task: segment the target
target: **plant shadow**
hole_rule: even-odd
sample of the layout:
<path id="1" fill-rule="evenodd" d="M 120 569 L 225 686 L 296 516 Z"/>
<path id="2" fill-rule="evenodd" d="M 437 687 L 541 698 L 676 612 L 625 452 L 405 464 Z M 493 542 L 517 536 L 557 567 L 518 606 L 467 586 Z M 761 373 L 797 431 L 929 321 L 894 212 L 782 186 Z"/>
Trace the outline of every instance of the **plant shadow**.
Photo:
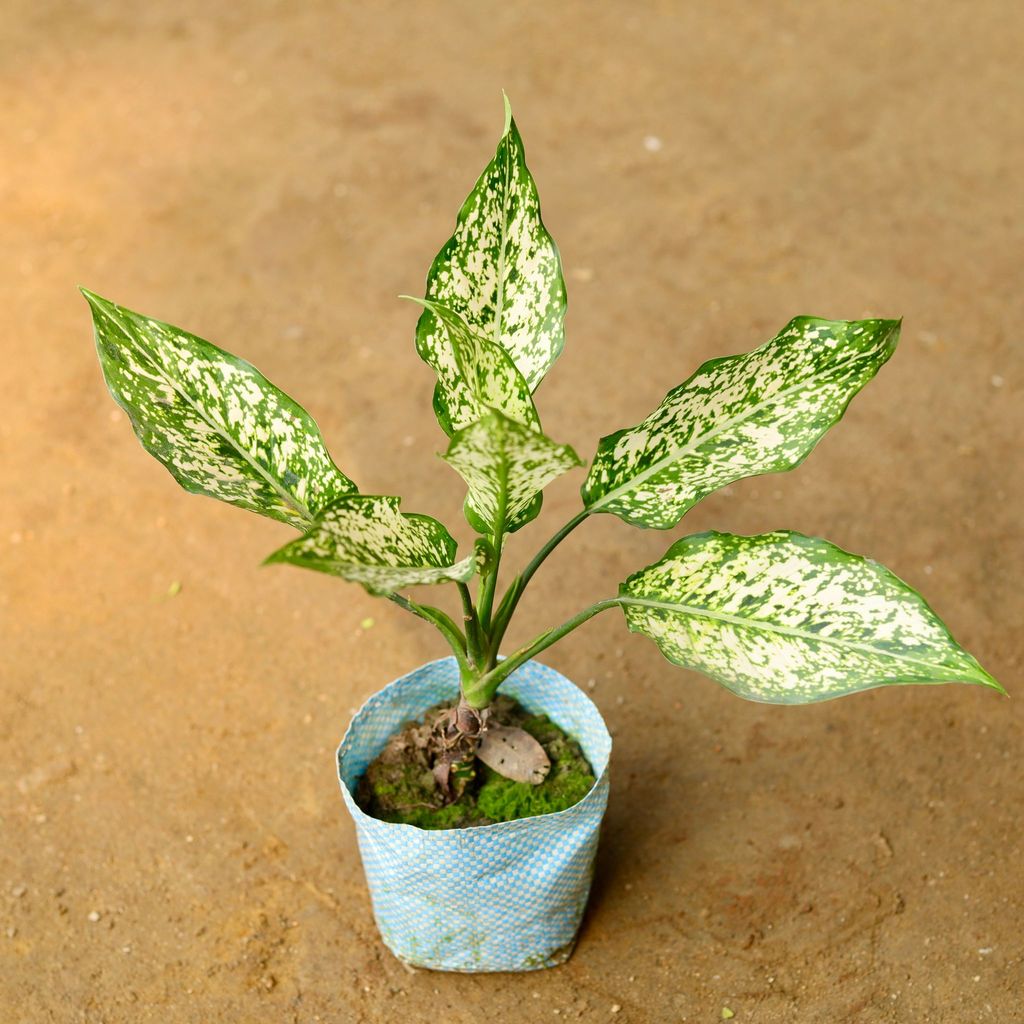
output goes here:
<path id="1" fill-rule="evenodd" d="M 686 798 L 692 780 L 680 758 L 650 758 L 652 763 L 670 763 L 669 769 L 654 772 L 643 770 L 638 758 L 632 759 L 626 752 L 613 762 L 609 804 L 602 827 L 590 897 L 581 925 L 577 941 L 583 942 L 596 921 L 621 901 L 623 892 L 643 877 L 645 871 L 657 862 L 686 859 L 678 849 L 690 837 L 690 819 L 686 811 L 689 804 Z"/>

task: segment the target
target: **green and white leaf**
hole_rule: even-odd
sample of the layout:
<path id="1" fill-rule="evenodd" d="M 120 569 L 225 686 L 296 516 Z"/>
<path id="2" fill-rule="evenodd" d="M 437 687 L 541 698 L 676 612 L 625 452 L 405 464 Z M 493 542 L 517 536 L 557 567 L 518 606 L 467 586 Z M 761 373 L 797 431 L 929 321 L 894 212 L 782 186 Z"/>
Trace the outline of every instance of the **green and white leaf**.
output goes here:
<path id="1" fill-rule="evenodd" d="M 455 563 L 456 542 L 442 524 L 429 516 L 401 513 L 399 497 L 351 495 L 340 499 L 321 512 L 316 521 L 304 536 L 284 546 L 267 558 L 265 564 L 288 563 L 337 576 L 361 584 L 372 594 L 388 594 L 404 587 L 470 579 L 476 570 L 478 553 Z"/>
<path id="2" fill-rule="evenodd" d="M 711 532 L 687 537 L 673 545 L 662 560 L 629 577 L 619 591 L 629 629 L 652 638 L 671 662 L 707 674 L 743 698 L 778 704 L 810 703 L 882 685 L 953 682 L 976 683 L 1002 690 L 998 683 L 960 646 L 918 593 L 878 563 L 844 551 L 827 541 L 784 531 L 748 537 Z"/>
<path id="3" fill-rule="evenodd" d="M 356 491 L 355 485 L 334 465 L 312 417 L 247 362 L 175 326 L 140 315 L 83 289 L 92 311 L 99 359 L 112 396 L 127 413 L 142 445 L 164 465 L 187 491 L 209 496 L 305 529 L 321 509 L 338 497 Z"/>
<path id="4" fill-rule="evenodd" d="M 466 509 L 470 523 L 480 532 L 492 535 L 498 532 L 512 533 L 536 517 L 539 508 L 538 496 L 546 484 L 568 470 L 583 464 L 571 446 L 557 444 L 541 432 L 510 419 L 499 412 L 491 413 L 455 434 L 443 458 L 463 477 L 469 488 Z"/>
<path id="5" fill-rule="evenodd" d="M 412 299 L 431 312 L 437 325 L 433 338 L 436 343 L 428 360 L 439 375 L 434 395 L 434 408 L 439 421 L 448 434 L 452 434 L 496 410 L 516 421 L 539 429 L 539 420 L 528 385 L 505 350 L 474 331 L 460 315 L 442 304 L 426 300 Z"/>
<path id="6" fill-rule="evenodd" d="M 714 359 L 703 364 L 687 381 L 670 392 L 656 411 L 638 425 L 603 438 L 581 493 L 589 511 L 611 513 L 634 525 L 662 529 L 673 527 L 686 512 L 710 492 L 743 477 L 792 469 L 806 457 L 828 429 L 841 418 L 852 398 L 892 355 L 899 337 L 899 320 L 834 321 L 800 316 L 789 323 L 774 339 L 750 353 Z"/>
<path id="7" fill-rule="evenodd" d="M 446 306 L 464 318 L 473 331 L 505 350 L 533 392 L 563 349 L 566 296 L 558 250 L 542 222 L 536 185 L 526 165 L 523 144 L 505 97 L 506 126 L 493 160 L 489 163 L 460 210 L 454 234 L 437 254 L 428 274 L 425 296 Z M 437 318 L 428 306 L 417 325 L 417 347 L 423 359 L 435 366 L 435 351 L 445 345 Z M 442 419 L 446 432 L 453 432 Z"/>
<path id="8" fill-rule="evenodd" d="M 476 538 L 474 545 L 475 568 L 476 574 L 483 577 L 495 570 L 498 561 L 495 547 L 488 537 L 481 536 Z"/>

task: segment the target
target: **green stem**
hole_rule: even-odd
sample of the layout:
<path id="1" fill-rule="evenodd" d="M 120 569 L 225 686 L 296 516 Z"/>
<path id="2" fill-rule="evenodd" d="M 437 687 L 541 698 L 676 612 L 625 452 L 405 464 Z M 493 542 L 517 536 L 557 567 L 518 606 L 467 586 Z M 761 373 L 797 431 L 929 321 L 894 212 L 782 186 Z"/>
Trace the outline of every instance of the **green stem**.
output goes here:
<path id="1" fill-rule="evenodd" d="M 481 629 L 485 635 L 489 635 L 491 628 L 491 617 L 504 539 L 504 509 L 500 508 L 499 524 L 492 538 L 494 554 L 494 562 L 492 570 L 485 578 L 481 587 L 478 617 Z"/>
<path id="2" fill-rule="evenodd" d="M 458 627 L 446 613 L 436 608 L 420 605 L 397 593 L 390 593 L 388 598 L 404 609 L 433 624 L 441 633 L 449 644 L 460 668 L 460 674 L 464 682 L 474 679 L 477 674 L 467 657 L 466 641 Z"/>
<path id="3" fill-rule="evenodd" d="M 508 496 L 508 466 L 503 462 L 499 470 L 498 502 L 494 520 L 496 525 L 491 539 L 494 553 L 494 562 L 492 571 L 487 577 L 481 589 L 481 598 L 479 608 L 479 619 L 484 636 L 489 639 L 491 631 L 491 619 L 494 597 L 502 554 L 505 531 Z M 486 667 L 488 671 L 493 665 L 489 657 Z"/>
<path id="4" fill-rule="evenodd" d="M 494 661 L 496 657 L 512 616 L 525 589 L 532 577 L 551 552 L 578 526 L 590 515 L 590 510 L 585 508 L 570 520 L 548 540 L 514 581 L 499 606 L 493 627 L 490 633 L 490 644 L 489 661 Z"/>
<path id="5" fill-rule="evenodd" d="M 499 663 L 485 675 L 463 689 L 465 698 L 473 708 L 486 707 L 503 681 L 517 668 L 600 612 L 620 604 L 620 598 L 611 598 L 599 602 L 585 609 L 559 626 L 547 631 L 525 646 Z"/>
<path id="6" fill-rule="evenodd" d="M 464 582 L 456 581 L 462 603 L 468 654 L 472 660 L 478 667 L 482 667 L 484 643 L 482 639 L 477 615 L 468 586 Z"/>

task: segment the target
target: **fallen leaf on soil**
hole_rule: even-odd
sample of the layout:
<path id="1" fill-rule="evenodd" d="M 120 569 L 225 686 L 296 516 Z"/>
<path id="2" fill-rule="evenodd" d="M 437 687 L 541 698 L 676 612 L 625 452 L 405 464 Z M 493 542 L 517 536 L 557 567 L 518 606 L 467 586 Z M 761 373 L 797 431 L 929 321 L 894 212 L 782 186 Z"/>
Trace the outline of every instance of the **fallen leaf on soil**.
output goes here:
<path id="1" fill-rule="evenodd" d="M 550 762 L 541 744 L 525 730 L 511 727 L 495 726 L 486 731 L 476 751 L 476 756 L 485 764 L 500 774 L 514 781 L 538 784 L 545 779 L 550 769 Z"/>

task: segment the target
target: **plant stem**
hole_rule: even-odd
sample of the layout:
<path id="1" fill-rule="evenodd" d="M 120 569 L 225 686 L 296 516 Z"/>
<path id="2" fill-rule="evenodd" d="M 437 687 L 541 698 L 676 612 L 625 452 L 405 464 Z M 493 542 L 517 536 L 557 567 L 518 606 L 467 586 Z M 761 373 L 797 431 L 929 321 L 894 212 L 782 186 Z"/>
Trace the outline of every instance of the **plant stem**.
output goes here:
<path id="1" fill-rule="evenodd" d="M 486 707 L 501 684 L 511 672 L 543 650 L 552 645 L 592 617 L 602 611 L 620 604 L 620 598 L 611 598 L 599 602 L 585 609 L 559 626 L 547 631 L 525 646 L 499 663 L 485 675 L 468 686 L 464 686 L 464 697 L 473 708 Z"/>
<path id="2" fill-rule="evenodd" d="M 433 624 L 448 642 L 459 665 L 461 678 L 465 681 L 473 679 L 478 674 L 467 658 L 466 640 L 456 624 L 442 610 L 428 606 L 422 606 L 397 593 L 390 593 L 388 598 L 404 609 Z"/>
<path id="3" fill-rule="evenodd" d="M 494 519 L 495 527 L 491 541 L 493 546 L 494 560 L 492 572 L 488 574 L 480 591 L 479 620 L 484 637 L 490 641 L 492 608 L 500 565 L 505 532 L 508 497 L 508 463 L 502 462 L 499 469 L 498 502 Z M 493 645 L 487 642 L 489 656 L 484 670 L 493 668 L 492 656 L 490 655 Z"/>
<path id="4" fill-rule="evenodd" d="M 471 659 L 478 667 L 482 668 L 484 643 L 481 634 L 477 615 L 468 586 L 464 582 L 456 581 L 462 603 L 468 654 Z"/>
<path id="5" fill-rule="evenodd" d="M 500 508 L 499 524 L 492 538 L 494 554 L 494 562 L 492 570 L 485 578 L 481 587 L 478 614 L 480 626 L 484 634 L 489 636 L 491 628 L 491 616 L 498 575 L 499 571 L 504 537 L 504 508 Z"/>
<path id="6" fill-rule="evenodd" d="M 490 641 L 489 662 L 493 662 L 496 658 L 505 633 L 524 590 L 532 577 L 551 552 L 579 525 L 590 515 L 590 510 L 585 508 L 558 530 L 543 546 L 514 581 L 499 606 L 493 627 L 490 632 Z"/>

